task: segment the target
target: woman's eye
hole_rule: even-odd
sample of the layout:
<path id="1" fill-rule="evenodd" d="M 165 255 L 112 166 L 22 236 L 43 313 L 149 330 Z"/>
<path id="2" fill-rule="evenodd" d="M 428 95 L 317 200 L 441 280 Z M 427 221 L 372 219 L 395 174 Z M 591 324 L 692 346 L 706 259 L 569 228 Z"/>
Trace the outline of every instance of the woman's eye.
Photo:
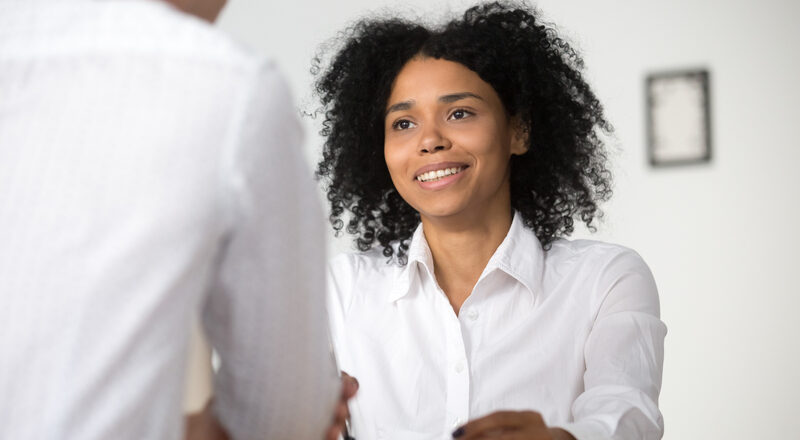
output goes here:
<path id="1" fill-rule="evenodd" d="M 472 113 L 466 110 L 462 109 L 458 109 L 451 113 L 450 118 L 451 119 L 456 119 L 454 120 L 463 119 L 471 115 L 472 115 Z"/>
<path id="2" fill-rule="evenodd" d="M 397 121 L 392 124 L 392 128 L 396 130 L 406 130 L 413 127 L 414 125 L 411 121 L 403 119 Z"/>

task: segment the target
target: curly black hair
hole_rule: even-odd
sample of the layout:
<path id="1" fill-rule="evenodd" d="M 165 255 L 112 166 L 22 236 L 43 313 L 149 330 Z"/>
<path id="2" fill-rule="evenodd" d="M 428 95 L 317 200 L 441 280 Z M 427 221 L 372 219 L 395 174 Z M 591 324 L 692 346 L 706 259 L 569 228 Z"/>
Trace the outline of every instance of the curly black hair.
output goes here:
<path id="1" fill-rule="evenodd" d="M 510 188 L 512 204 L 546 249 L 559 237 L 570 235 L 574 229 L 574 218 L 579 218 L 592 231 L 594 218 L 602 215 L 598 204 L 611 196 L 611 179 L 602 134 L 612 132 L 601 105 L 581 74 L 585 64 L 579 54 L 558 34 L 553 26 L 542 22 L 536 9 L 512 2 L 494 2 L 469 8 L 463 16 L 437 28 L 430 28 L 398 18 L 361 20 L 340 35 L 341 46 L 325 68 L 321 56 L 315 58 L 311 72 L 317 75 L 315 90 L 321 102 L 319 113 L 324 115 L 321 134 L 326 140 L 315 175 L 326 184 L 327 198 L 331 206 L 330 221 L 338 235 L 344 227 L 343 215 L 349 211 L 346 231 L 354 236 L 358 250 L 367 251 L 377 242 L 383 247 L 383 255 L 404 264 L 410 238 L 420 221 L 419 213 L 403 200 L 393 186 L 383 155 L 385 110 L 394 79 L 408 61 L 419 56 L 458 62 L 475 72 L 497 92 L 508 114 L 520 119 L 527 134 L 528 152 L 511 158 Z"/>

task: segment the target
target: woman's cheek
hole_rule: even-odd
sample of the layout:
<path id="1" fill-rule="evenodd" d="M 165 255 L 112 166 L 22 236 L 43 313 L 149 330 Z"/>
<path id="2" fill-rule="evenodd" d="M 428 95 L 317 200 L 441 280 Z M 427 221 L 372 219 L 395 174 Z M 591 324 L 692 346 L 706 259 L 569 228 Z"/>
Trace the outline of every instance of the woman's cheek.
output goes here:
<path id="1" fill-rule="evenodd" d="M 397 183 L 399 177 L 402 161 L 400 157 L 398 157 L 397 148 L 387 145 L 384 150 L 384 156 L 386 164 L 393 182 Z"/>
<path id="2" fill-rule="evenodd" d="M 412 181 L 408 177 L 408 161 L 402 151 L 402 149 L 392 145 L 387 145 L 384 149 L 384 156 L 386 164 L 390 174 L 391 179 L 395 188 L 403 199 L 410 203 L 408 196 L 409 192 L 407 188 Z"/>

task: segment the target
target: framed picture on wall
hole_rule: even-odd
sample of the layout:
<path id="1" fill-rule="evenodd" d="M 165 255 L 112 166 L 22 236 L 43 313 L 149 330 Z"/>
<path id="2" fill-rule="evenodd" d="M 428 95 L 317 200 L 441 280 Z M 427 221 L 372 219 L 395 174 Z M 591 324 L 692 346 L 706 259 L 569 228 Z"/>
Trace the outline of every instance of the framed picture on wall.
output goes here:
<path id="1" fill-rule="evenodd" d="M 648 154 L 651 166 L 667 166 L 709 162 L 711 158 L 711 135 L 709 81 L 709 72 L 704 69 L 655 73 L 646 77 L 647 128 Z"/>

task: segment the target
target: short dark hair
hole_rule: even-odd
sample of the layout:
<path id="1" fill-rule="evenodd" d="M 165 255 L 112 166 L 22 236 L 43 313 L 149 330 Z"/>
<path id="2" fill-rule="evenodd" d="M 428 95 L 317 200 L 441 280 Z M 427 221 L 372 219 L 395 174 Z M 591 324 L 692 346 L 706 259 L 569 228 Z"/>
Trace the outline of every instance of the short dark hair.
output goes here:
<path id="1" fill-rule="evenodd" d="M 394 79 L 405 64 L 417 55 L 458 62 L 475 72 L 497 92 L 507 112 L 521 121 L 528 136 L 528 152 L 519 156 L 512 156 L 510 180 L 511 203 L 547 250 L 555 239 L 573 233 L 575 217 L 593 229 L 593 220 L 602 214 L 597 205 L 611 196 L 611 181 L 602 133 L 610 134 L 612 129 L 604 116 L 602 106 L 582 76 L 583 62 L 579 54 L 558 34 L 553 26 L 541 22 L 538 11 L 523 4 L 496 2 L 471 7 L 462 16 L 436 29 L 400 19 L 363 19 L 340 35 L 342 44 L 326 67 L 317 56 L 312 70 L 317 76 L 315 87 L 324 117 L 321 134 L 325 139 L 322 158 L 315 173 L 324 183 L 331 209 L 330 220 L 337 234 L 343 229 L 354 236 L 358 250 L 369 250 L 377 241 L 383 248 L 383 254 L 404 264 L 410 238 L 420 221 L 418 212 L 405 202 L 394 188 L 383 155 L 385 110 Z M 349 212 L 346 228 L 342 217 Z"/>

